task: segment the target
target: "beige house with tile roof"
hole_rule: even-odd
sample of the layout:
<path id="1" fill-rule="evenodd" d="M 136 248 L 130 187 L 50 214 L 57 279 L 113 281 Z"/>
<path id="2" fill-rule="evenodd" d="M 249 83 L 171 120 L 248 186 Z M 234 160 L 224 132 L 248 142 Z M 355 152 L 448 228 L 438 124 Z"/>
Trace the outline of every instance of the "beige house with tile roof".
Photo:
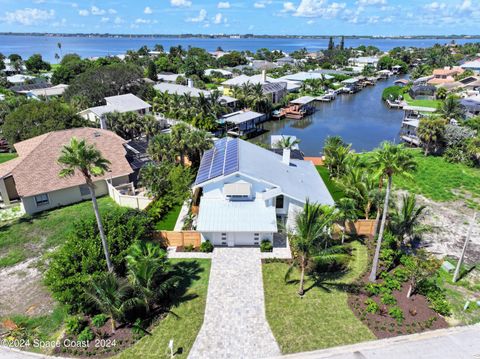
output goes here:
<path id="1" fill-rule="evenodd" d="M 63 146 L 69 143 L 72 137 L 84 139 L 89 143 L 94 144 L 104 157 L 110 161 L 110 171 L 103 176 L 95 178 L 96 192 L 97 196 L 109 194 L 107 180 L 111 180 L 113 186 L 128 184 L 130 174 L 134 173 L 126 157 L 125 140 L 110 131 L 94 128 L 76 128 L 72 129 L 51 132 L 17 143 L 14 146 L 18 154 L 17 158 L 0 164 L 0 192 L 4 205 L 8 206 L 15 201 L 20 201 L 23 211 L 30 214 L 74 203 L 90 198 L 90 193 L 80 172 L 69 178 L 60 178 L 58 174 L 61 168 L 57 161 Z"/>

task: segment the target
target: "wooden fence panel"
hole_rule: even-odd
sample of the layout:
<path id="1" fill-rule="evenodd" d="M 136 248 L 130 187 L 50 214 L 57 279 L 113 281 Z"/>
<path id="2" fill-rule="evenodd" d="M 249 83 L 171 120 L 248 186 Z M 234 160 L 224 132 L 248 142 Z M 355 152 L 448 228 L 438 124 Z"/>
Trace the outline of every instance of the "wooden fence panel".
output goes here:
<path id="1" fill-rule="evenodd" d="M 201 243 L 201 236 L 199 232 L 193 231 L 156 231 L 154 237 L 156 240 L 160 240 L 168 246 L 187 246 L 191 245 L 198 249 Z"/>
<path id="2" fill-rule="evenodd" d="M 375 220 L 358 220 L 354 223 L 355 233 L 358 235 L 369 236 L 373 236 L 374 234 Z"/>

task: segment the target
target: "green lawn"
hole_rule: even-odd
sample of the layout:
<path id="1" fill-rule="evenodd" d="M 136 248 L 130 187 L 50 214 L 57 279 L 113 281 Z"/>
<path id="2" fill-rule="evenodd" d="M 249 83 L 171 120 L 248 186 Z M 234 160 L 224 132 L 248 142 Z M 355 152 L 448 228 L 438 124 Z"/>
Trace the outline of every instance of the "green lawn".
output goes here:
<path id="1" fill-rule="evenodd" d="M 170 314 L 164 319 L 152 330 L 151 334 L 144 337 L 132 347 L 128 349 L 118 356 L 118 359 L 141 358 L 170 358 L 167 349 L 169 340 L 174 339 L 174 347 L 177 352 L 174 358 L 187 358 L 188 354 L 203 323 L 211 261 L 204 259 L 189 260 L 180 259 L 171 261 L 195 273 L 189 276 L 190 280 L 185 283 L 182 290 L 188 288 L 177 305 L 171 309 L 174 314 Z"/>
<path id="2" fill-rule="evenodd" d="M 415 106 L 428 107 L 437 108 L 441 101 L 437 100 L 415 100 L 411 98 L 410 94 L 406 93 L 403 95 L 406 102 L 411 106 Z"/>
<path id="3" fill-rule="evenodd" d="M 8 161 L 18 156 L 17 155 L 16 153 L 0 153 L 0 163 L 3 163 Z"/>
<path id="4" fill-rule="evenodd" d="M 312 287 L 306 293 L 302 299 L 297 295 L 298 283 L 285 284 L 284 277 L 288 264 L 279 262 L 262 264 L 267 318 L 273 333 L 283 353 L 291 353 L 319 349 L 341 345 L 350 344 L 376 338 L 371 331 L 359 320 L 354 315 L 347 304 L 347 293 L 342 289 L 341 284 L 350 284 L 366 270 L 368 258 L 366 247 L 357 242 L 353 242 L 354 256 L 351 264 L 350 271 L 340 278 L 324 281 L 323 288 L 312 286 L 313 282 L 308 278 L 306 282 L 306 288 Z M 297 272 L 291 277 L 298 280 L 299 273 Z"/>
<path id="5" fill-rule="evenodd" d="M 416 193 L 421 194 L 435 201 L 448 201 L 458 199 L 464 199 L 470 205 L 478 204 L 480 195 L 480 169 L 472 168 L 462 164 L 455 164 L 449 163 L 441 157 L 430 156 L 426 157 L 418 150 L 413 150 L 418 164 L 418 168 L 412 179 L 396 177 L 394 179 L 395 186 Z"/>
<path id="6" fill-rule="evenodd" d="M 335 183 L 335 182 L 330 179 L 329 174 L 327 167 L 323 166 L 316 166 L 316 168 L 318 172 L 323 180 L 327 188 L 335 201 L 337 201 L 345 196 L 343 192 Z"/>
<path id="7" fill-rule="evenodd" d="M 25 216 L 13 221 L 0 226 L 0 267 L 11 266 L 27 258 L 40 255 L 48 249 L 63 243 L 68 232 L 72 230 L 75 221 L 93 215 L 92 202 L 89 200 L 80 203 L 41 213 L 31 216 Z M 107 211 L 112 208 L 118 206 L 108 197 L 98 198 L 100 211 Z"/>
<path id="8" fill-rule="evenodd" d="M 159 230 L 173 231 L 178 217 L 182 207 L 182 205 L 176 205 L 161 219 L 155 226 L 156 229 Z"/>

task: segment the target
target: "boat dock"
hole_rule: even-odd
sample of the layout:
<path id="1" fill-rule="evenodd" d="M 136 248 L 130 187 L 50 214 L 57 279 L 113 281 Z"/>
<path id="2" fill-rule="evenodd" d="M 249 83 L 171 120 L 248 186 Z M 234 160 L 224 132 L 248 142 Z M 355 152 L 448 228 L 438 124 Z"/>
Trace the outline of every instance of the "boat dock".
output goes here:
<path id="1" fill-rule="evenodd" d="M 309 115 L 315 112 L 315 106 L 310 105 L 317 99 L 315 97 L 309 96 L 303 96 L 294 100 L 290 101 L 288 106 L 280 110 L 280 116 L 283 116 L 287 118 L 296 119 L 300 119 L 307 115 Z"/>
<path id="2" fill-rule="evenodd" d="M 388 107 L 392 109 L 403 109 L 403 107 L 407 104 L 403 101 L 394 101 L 387 99 L 386 102 Z"/>

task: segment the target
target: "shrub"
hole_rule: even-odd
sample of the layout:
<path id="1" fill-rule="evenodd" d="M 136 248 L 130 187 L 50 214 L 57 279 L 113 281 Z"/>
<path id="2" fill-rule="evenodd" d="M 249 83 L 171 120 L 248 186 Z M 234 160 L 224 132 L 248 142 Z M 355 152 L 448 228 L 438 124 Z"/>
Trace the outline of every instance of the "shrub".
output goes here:
<path id="1" fill-rule="evenodd" d="M 404 314 L 402 310 L 398 307 L 396 306 L 389 309 L 388 314 L 397 321 L 398 324 L 402 324 L 404 319 Z"/>
<path id="2" fill-rule="evenodd" d="M 390 275 L 389 275 L 385 277 L 384 280 L 383 286 L 393 291 L 394 290 L 400 290 L 401 288 L 401 283 L 396 279 Z"/>
<path id="3" fill-rule="evenodd" d="M 380 285 L 376 283 L 369 283 L 365 285 L 364 288 L 367 293 L 367 295 L 372 296 L 378 295 L 380 292 Z"/>
<path id="4" fill-rule="evenodd" d="M 63 246 L 56 252 L 52 256 L 49 267 L 45 276 L 45 281 L 55 299 L 62 303 L 66 304 L 70 312 L 88 311 L 91 307 L 84 296 L 85 283 L 96 280 L 100 275 L 106 271 L 106 261 L 101 243 L 95 218 L 93 214 L 89 219 L 77 222 L 74 229 L 68 236 Z M 117 208 L 102 215 L 105 232 L 112 262 L 115 272 L 120 276 L 124 276 L 126 271 L 125 258 L 127 250 L 134 241 L 150 239 L 152 232 L 152 222 L 146 214 L 136 210 L 124 208 Z"/>
<path id="5" fill-rule="evenodd" d="M 92 330 L 87 326 L 83 330 L 77 337 L 78 341 L 90 341 L 94 339 L 95 337 L 95 336 Z"/>
<path id="6" fill-rule="evenodd" d="M 393 273 L 394 278 L 399 281 L 401 282 L 405 282 L 408 280 L 409 276 L 407 270 L 406 270 L 403 268 L 397 268 Z"/>
<path id="7" fill-rule="evenodd" d="M 273 247 L 272 243 L 268 240 L 265 239 L 261 241 L 260 248 L 261 252 L 271 252 L 273 251 Z"/>
<path id="8" fill-rule="evenodd" d="M 108 316 L 104 314 L 96 314 L 92 319 L 92 323 L 95 327 L 99 328 L 103 326 L 106 322 L 108 318 Z"/>
<path id="9" fill-rule="evenodd" d="M 441 315 L 447 316 L 451 314 L 451 305 L 446 299 L 445 293 L 442 289 L 438 287 L 434 280 L 424 280 L 419 283 L 418 288 L 418 292 L 423 295 L 426 296 L 430 303 L 430 307 L 436 312 Z"/>
<path id="10" fill-rule="evenodd" d="M 190 245 L 184 246 L 183 248 L 185 252 L 190 252 L 194 251 L 194 247 L 191 243 Z"/>
<path id="11" fill-rule="evenodd" d="M 205 240 L 207 241 L 201 243 L 200 247 L 200 251 L 203 252 L 208 253 L 213 251 L 214 247 L 212 243 L 208 240 Z"/>
<path id="12" fill-rule="evenodd" d="M 366 306 L 366 311 L 370 313 L 375 314 L 379 312 L 380 311 L 380 307 L 379 306 L 375 301 L 371 299 L 367 299 L 365 302 Z"/>
<path id="13" fill-rule="evenodd" d="M 70 335 L 76 335 L 80 333 L 87 325 L 86 321 L 82 318 L 78 316 L 71 316 L 66 319 L 65 323 L 66 329 L 66 333 Z"/>
<path id="14" fill-rule="evenodd" d="M 396 299 L 392 294 L 386 293 L 381 298 L 381 302 L 386 305 L 393 305 L 397 304 L 397 300 Z"/>

